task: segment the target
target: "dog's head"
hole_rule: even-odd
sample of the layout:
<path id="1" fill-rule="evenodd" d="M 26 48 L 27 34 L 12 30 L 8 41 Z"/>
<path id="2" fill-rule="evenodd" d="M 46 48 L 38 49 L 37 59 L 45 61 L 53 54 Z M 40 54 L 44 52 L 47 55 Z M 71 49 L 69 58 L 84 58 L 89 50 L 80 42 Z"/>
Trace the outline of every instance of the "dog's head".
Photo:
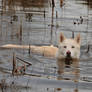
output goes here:
<path id="1" fill-rule="evenodd" d="M 59 58 L 73 58 L 71 59 L 76 58 L 78 59 L 80 55 L 80 34 L 79 34 L 73 39 L 67 39 L 61 32 L 60 37 L 60 42 L 58 47 L 58 51 L 56 57 Z"/>

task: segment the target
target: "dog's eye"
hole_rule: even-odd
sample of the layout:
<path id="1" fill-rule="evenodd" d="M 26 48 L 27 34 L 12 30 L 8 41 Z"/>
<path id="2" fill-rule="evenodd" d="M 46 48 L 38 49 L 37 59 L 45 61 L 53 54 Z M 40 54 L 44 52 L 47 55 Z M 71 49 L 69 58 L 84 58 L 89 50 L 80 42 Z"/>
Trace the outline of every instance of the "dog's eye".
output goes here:
<path id="1" fill-rule="evenodd" d="M 67 46 L 64 46 L 64 48 L 67 48 Z"/>
<path id="2" fill-rule="evenodd" d="M 72 48 L 75 48 L 75 46 L 72 46 Z"/>

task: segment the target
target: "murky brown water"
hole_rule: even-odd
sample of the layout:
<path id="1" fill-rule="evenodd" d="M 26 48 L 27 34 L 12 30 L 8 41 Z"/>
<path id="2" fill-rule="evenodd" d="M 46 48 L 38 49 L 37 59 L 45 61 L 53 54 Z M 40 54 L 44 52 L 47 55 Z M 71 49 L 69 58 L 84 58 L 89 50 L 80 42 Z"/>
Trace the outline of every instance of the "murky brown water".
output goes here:
<path id="1" fill-rule="evenodd" d="M 60 32 L 63 32 L 67 37 L 71 37 L 76 34 L 79 33 L 81 34 L 82 40 L 81 55 L 81 59 L 78 67 L 76 68 L 79 72 L 76 74 L 71 73 L 74 69 L 74 67 L 69 68 L 65 68 L 65 72 L 60 76 L 58 75 L 57 70 L 56 60 L 54 59 L 48 58 L 41 56 L 33 54 L 31 56 L 27 53 L 30 51 L 23 49 L 24 50 L 18 49 L 0 49 L 0 81 L 3 85 L 0 84 L 1 88 L 0 92 L 58 92 L 57 88 L 61 88 L 63 89 L 58 91 L 61 92 L 91 92 L 92 90 L 92 51 L 92 40 L 91 42 L 92 36 L 92 1 L 90 0 L 61 0 L 54 0 L 55 2 L 55 7 L 53 8 L 51 0 L 6 0 L 1 1 L 1 0 L 0 1 L 0 47 L 1 45 L 10 44 L 19 44 L 26 45 L 30 44 L 37 45 L 48 45 L 52 44 L 56 46 L 58 45 L 58 39 Z M 32 63 L 32 66 L 28 67 L 26 70 L 26 75 L 22 75 L 17 77 L 13 77 L 12 74 L 12 69 L 13 53 L 15 53 L 17 57 L 19 57 L 24 60 Z M 21 65 L 21 61 L 17 58 L 17 66 Z M 57 80 L 57 77 L 59 78 L 62 80 Z"/>

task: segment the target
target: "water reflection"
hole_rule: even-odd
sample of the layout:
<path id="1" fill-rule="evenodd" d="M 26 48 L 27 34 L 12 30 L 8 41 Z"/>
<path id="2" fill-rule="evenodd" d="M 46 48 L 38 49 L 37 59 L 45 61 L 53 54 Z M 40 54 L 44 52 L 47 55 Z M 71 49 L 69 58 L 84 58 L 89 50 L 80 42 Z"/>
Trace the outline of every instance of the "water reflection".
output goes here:
<path id="1" fill-rule="evenodd" d="M 48 0 L 2 0 L 2 11 L 5 12 L 6 10 L 10 10 L 13 11 L 19 9 L 19 10 L 22 9 L 20 10 L 25 10 L 26 8 L 30 8 L 34 7 L 41 8 L 47 6 L 48 6 Z M 17 11 L 15 11 L 15 12 L 16 12 Z"/>
<path id="2" fill-rule="evenodd" d="M 82 4 L 88 5 L 89 8 L 92 8 L 92 0 L 80 0 L 80 1 L 83 1 L 83 2 L 78 2 Z M 76 0 L 77 1 L 77 0 Z M 85 1 L 85 2 L 84 2 Z"/>
<path id="3" fill-rule="evenodd" d="M 85 0 L 87 1 L 87 5 L 91 8 L 92 8 L 92 0 Z"/>
<path id="4" fill-rule="evenodd" d="M 44 7 L 45 5 L 46 2 L 47 4 L 48 0 L 15 0 L 17 1 L 13 0 L 8 0 L 7 3 L 9 6 L 14 5 L 21 6 L 26 8 L 27 7 Z"/>
<path id="5" fill-rule="evenodd" d="M 79 78 L 80 73 L 78 68 L 79 66 L 79 60 L 77 59 L 71 60 L 73 59 L 61 59 L 63 60 L 58 60 L 57 63 L 58 67 L 58 71 L 59 77 L 58 75 L 57 80 L 70 80 L 74 81 L 75 85 L 77 82 L 78 84 Z M 76 89 L 75 87 L 74 92 L 78 92 L 78 89 L 76 85 Z M 68 72 L 68 75 L 71 75 L 71 77 L 66 76 L 66 77 L 63 75 L 67 75 Z M 62 90 L 62 88 L 57 88 L 58 91 Z"/>
<path id="6" fill-rule="evenodd" d="M 55 0 L 2 0 L 2 5 L 4 10 L 8 9 L 7 8 L 7 5 L 9 9 L 17 8 L 18 6 L 23 8 L 23 9 L 32 7 L 36 7 L 41 8 L 49 5 L 53 7 L 53 2 L 55 4 Z M 60 0 L 59 3 L 60 1 L 60 6 L 62 7 L 64 0 Z M 55 6 L 56 5 L 54 5 L 54 6 Z M 17 7 L 16 8 L 16 6 L 17 6 Z"/>

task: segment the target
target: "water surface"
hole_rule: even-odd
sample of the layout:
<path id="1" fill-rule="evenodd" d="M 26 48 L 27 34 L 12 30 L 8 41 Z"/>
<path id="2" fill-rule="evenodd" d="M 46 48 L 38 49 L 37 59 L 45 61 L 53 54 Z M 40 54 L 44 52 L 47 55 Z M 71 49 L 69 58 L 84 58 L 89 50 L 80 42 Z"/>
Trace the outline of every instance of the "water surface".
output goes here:
<path id="1" fill-rule="evenodd" d="M 64 33 L 66 37 L 72 37 L 79 33 L 80 33 L 82 38 L 81 55 L 79 65 L 77 68 L 78 72 L 79 71 L 77 75 L 71 73 L 74 69 L 74 67 L 69 68 L 65 68 L 64 74 L 59 77 L 64 77 L 60 80 L 57 80 L 58 75 L 57 70 L 56 59 L 47 58 L 43 56 L 34 54 L 32 52 L 32 56 L 28 55 L 28 50 L 22 49 L 0 49 L 0 77 L 1 83 L 5 83 L 4 84 L 1 88 L 0 92 L 58 92 L 57 88 L 61 88 L 63 89 L 59 91 L 66 92 L 91 92 L 92 90 L 92 60 L 92 52 L 91 54 L 92 48 L 92 40 L 91 42 L 92 36 L 92 25 L 91 27 L 92 21 L 92 1 L 90 0 L 64 0 L 63 3 L 59 3 L 62 1 L 56 0 L 55 1 L 55 7 L 53 8 L 51 0 L 25 0 L 27 1 L 21 0 L 15 0 L 17 1 L 9 0 L 3 0 L 3 2 L 0 0 L 0 7 L 1 5 L 0 12 L 0 47 L 1 45 L 10 44 L 16 44 L 29 45 L 27 44 L 36 45 L 50 45 L 52 44 L 56 46 L 58 45 L 59 36 L 60 32 Z M 26 75 L 22 75 L 17 77 L 13 77 L 11 71 L 12 73 L 12 69 L 13 53 L 15 53 L 17 57 L 19 57 L 24 60 L 32 63 L 32 66 L 28 67 L 26 70 Z M 20 60 L 17 60 L 17 65 L 22 65 Z M 8 87 L 4 86 L 8 84 Z M 73 80 L 77 80 L 76 82 Z"/>

